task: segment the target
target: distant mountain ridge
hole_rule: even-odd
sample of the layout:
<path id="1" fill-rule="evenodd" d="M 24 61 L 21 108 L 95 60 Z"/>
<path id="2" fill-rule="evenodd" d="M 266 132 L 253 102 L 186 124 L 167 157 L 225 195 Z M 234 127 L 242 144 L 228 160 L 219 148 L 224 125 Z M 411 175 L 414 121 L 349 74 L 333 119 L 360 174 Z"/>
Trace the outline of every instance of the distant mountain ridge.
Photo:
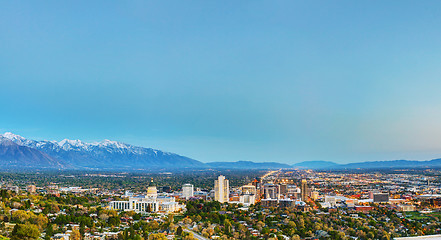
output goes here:
<path id="1" fill-rule="evenodd" d="M 404 168 L 436 168 L 441 167 L 441 159 L 433 159 L 431 160 L 422 161 L 410 160 L 399 160 L 383 161 L 379 161 L 365 162 L 355 163 L 343 164 L 339 166 L 339 168 L 344 169 L 380 169 L 389 168 L 393 169 Z"/>
<path id="2" fill-rule="evenodd" d="M 299 163 L 292 165 L 292 167 L 302 169 L 325 170 L 362 169 L 394 169 L 417 168 L 441 168 L 441 159 L 434 159 L 430 160 L 423 161 L 409 160 L 400 160 L 378 161 L 369 161 L 353 163 L 341 164 L 325 161 L 307 161 Z"/>
<path id="3" fill-rule="evenodd" d="M 36 149 L 31 148 L 26 146 L 19 145 L 12 141 L 0 135 L 0 169 L 12 169 L 35 168 L 50 168 L 59 169 L 66 168 L 68 165 L 62 161 L 54 158 Z"/>
<path id="4" fill-rule="evenodd" d="M 164 168 L 168 169 L 181 168 L 202 168 L 206 165 L 199 161 L 172 153 L 165 152 L 149 148 L 138 147 L 123 143 L 114 141 L 106 140 L 100 142 L 90 143 L 83 142 L 79 140 L 73 140 L 65 139 L 59 142 L 43 140 L 43 141 L 30 140 L 11 133 L 6 133 L 2 135 L 3 141 L 7 140 L 12 142 L 19 146 L 23 146 L 35 150 L 48 156 L 62 166 L 69 166 L 69 168 L 88 169 L 119 169 L 123 170 L 144 169 L 159 169 Z M 7 156 L 0 156 L 0 160 L 5 160 Z M 50 168 L 52 164 L 45 167 Z"/>
<path id="5" fill-rule="evenodd" d="M 220 169 L 301 169 L 328 170 L 357 169 L 387 169 L 420 168 L 441 168 L 441 159 L 436 159 L 424 161 L 407 160 L 377 161 L 340 164 L 327 161 L 307 161 L 291 165 L 275 162 L 256 162 L 248 161 L 226 162 L 214 162 L 206 163 L 173 153 L 166 152 L 154 149 L 135 146 L 129 144 L 108 140 L 104 140 L 100 142 L 89 143 L 78 140 L 65 139 L 59 142 L 44 140 L 40 141 L 28 139 L 9 132 L 0 136 L 0 169 L 61 169 L 120 170 L 124 171 L 137 170 L 178 169 L 207 169 L 211 168 Z"/>
<path id="6" fill-rule="evenodd" d="M 300 169 L 321 169 L 333 167 L 340 165 L 338 164 L 333 162 L 327 161 L 306 161 L 298 163 L 292 165 L 292 167 Z"/>
<path id="7" fill-rule="evenodd" d="M 287 164 L 280 163 L 274 162 L 262 162 L 242 161 L 237 161 L 235 162 L 213 162 L 207 163 L 207 165 L 213 168 L 226 169 L 276 169 L 287 168 L 291 168 L 291 166 Z"/>

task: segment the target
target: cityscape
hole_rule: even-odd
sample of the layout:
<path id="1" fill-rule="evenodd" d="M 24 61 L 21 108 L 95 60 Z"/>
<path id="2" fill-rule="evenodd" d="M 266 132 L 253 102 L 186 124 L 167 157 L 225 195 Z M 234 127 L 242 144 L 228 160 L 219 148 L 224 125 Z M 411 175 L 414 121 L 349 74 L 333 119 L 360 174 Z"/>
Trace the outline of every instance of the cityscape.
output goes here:
<path id="1" fill-rule="evenodd" d="M 0 240 L 441 240 L 441 0 L 387 0 L 353 1 L 343 0 L 249 0 L 233 1 L 205 0 L 60 1 L 0 0 Z"/>
<path id="2" fill-rule="evenodd" d="M 290 169 L 226 172 L 233 177 L 232 182 L 218 171 L 212 170 L 204 174 L 195 172 L 175 173 L 81 173 L 75 172 L 61 175 L 54 173 L 1 173 L 1 235 L 16 239 L 223 239 L 406 239 L 410 236 L 440 236 L 441 232 L 441 199 L 440 170 L 429 169 L 381 171 L 321 171 Z M 199 175 L 204 185 L 197 185 L 192 178 Z"/>

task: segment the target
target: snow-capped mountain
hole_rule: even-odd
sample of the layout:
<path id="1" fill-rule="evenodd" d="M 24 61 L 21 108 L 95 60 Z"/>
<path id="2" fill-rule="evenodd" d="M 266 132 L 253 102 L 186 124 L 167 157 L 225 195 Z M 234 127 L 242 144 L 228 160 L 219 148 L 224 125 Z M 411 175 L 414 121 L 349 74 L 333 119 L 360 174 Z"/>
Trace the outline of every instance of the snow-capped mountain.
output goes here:
<path id="1" fill-rule="evenodd" d="M 183 156 L 154 149 L 134 146 L 124 143 L 108 140 L 104 140 L 100 142 L 89 143 L 78 140 L 73 140 L 65 139 L 61 141 L 46 141 L 48 140 L 39 141 L 27 139 L 9 132 L 0 136 L 20 146 L 23 146 L 37 150 L 53 158 L 58 160 L 65 165 L 77 168 L 119 169 L 141 169 L 164 168 L 196 168 L 205 167 L 203 163 Z"/>
<path id="2" fill-rule="evenodd" d="M 0 169 L 6 169 L 39 168 L 61 169 L 67 166 L 64 162 L 54 158 L 45 153 L 33 148 L 17 144 L 9 139 L 0 135 Z M 14 139 L 18 141 L 22 139 Z"/>

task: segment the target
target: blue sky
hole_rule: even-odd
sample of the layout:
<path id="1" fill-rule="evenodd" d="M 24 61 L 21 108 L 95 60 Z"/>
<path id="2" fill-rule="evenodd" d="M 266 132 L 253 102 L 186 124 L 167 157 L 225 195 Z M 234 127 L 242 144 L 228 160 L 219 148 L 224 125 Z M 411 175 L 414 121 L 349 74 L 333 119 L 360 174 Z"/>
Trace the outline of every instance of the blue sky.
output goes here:
<path id="1" fill-rule="evenodd" d="M 60 140 L 66 138 L 93 141 L 108 139 L 174 152 L 203 161 L 276 161 L 290 163 L 311 160 L 326 160 L 344 163 L 371 160 L 416 159 L 441 158 L 441 2 L 436 1 L 80 1 L 3 1 L 0 6 L 0 129 L 31 138 Z"/>

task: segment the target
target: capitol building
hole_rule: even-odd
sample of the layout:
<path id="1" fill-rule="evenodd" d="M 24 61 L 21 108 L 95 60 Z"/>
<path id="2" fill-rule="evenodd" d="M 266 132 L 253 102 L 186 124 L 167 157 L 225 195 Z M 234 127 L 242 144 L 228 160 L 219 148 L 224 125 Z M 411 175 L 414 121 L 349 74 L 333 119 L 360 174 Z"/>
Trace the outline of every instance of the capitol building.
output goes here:
<path id="1" fill-rule="evenodd" d="M 157 187 L 152 182 L 147 189 L 147 195 L 130 196 L 128 201 L 110 201 L 110 209 L 125 211 L 133 211 L 139 213 L 166 212 L 167 213 L 176 212 L 182 210 L 183 206 L 176 202 L 174 197 L 162 196 L 158 196 Z"/>

